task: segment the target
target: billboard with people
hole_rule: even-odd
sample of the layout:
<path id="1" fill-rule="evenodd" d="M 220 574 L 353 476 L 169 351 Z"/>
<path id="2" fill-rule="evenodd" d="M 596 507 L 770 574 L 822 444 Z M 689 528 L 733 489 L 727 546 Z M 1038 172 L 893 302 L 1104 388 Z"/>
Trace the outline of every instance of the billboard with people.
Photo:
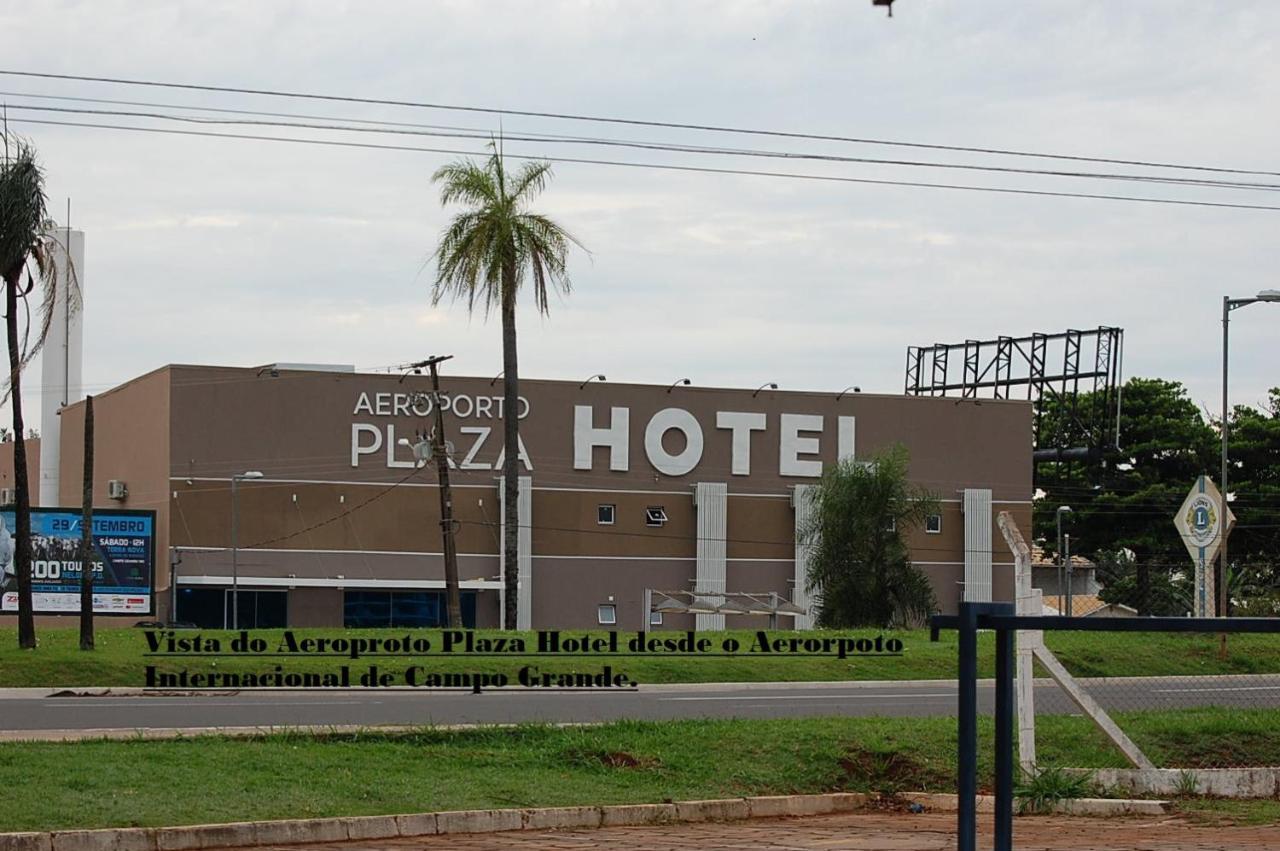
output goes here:
<path id="1" fill-rule="evenodd" d="M 93 612 L 108 615 L 141 615 L 154 613 L 155 511 L 107 509 L 92 512 L 92 554 L 89 560 L 93 578 Z M 79 613 L 82 569 L 81 543 L 82 517 L 78 509 L 36 508 L 31 509 L 31 582 L 34 613 L 43 614 Z M 17 612 L 18 606 L 14 509 L 0 510 L 0 612 Z"/>

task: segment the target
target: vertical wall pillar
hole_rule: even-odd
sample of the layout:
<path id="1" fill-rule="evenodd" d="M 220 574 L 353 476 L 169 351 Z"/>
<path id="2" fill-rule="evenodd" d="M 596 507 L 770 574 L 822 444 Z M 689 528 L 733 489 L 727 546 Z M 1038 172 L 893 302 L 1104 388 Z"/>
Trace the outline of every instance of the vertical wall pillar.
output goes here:
<path id="1" fill-rule="evenodd" d="M 69 314 L 67 295 L 76 283 L 82 292 L 84 285 L 84 232 L 63 227 L 51 231 L 56 245 L 54 252 L 57 269 L 57 299 L 53 307 L 48 336 L 41 354 L 41 430 L 40 463 L 38 474 L 38 504 L 42 506 L 60 506 L 60 409 L 83 399 L 82 370 L 82 311 Z M 79 504 L 79 493 L 72 503 Z M 78 469 L 74 480 L 79 481 Z"/>
<path id="2" fill-rule="evenodd" d="M 964 539 L 965 552 L 964 593 L 964 602 L 990 602 L 992 598 L 992 492 L 988 489 L 965 489 L 963 497 L 964 523 L 965 532 Z"/>
<path id="3" fill-rule="evenodd" d="M 517 541 L 518 590 L 517 597 L 517 629 L 526 630 L 532 629 L 532 561 L 531 542 L 532 538 L 531 495 L 531 476 L 520 476 L 518 480 L 517 505 L 518 520 Z M 502 519 L 500 533 L 500 564 L 505 562 L 505 524 L 506 520 L 505 503 L 505 484 L 500 484 L 499 489 L 499 506 Z"/>
<path id="4" fill-rule="evenodd" d="M 700 482 L 695 485 L 695 498 L 697 541 L 697 553 L 695 592 L 722 592 L 726 590 L 727 568 L 727 483 Z M 695 627 L 699 630 L 720 630 L 725 628 L 724 614 L 697 614 Z"/>
<path id="5" fill-rule="evenodd" d="M 814 625 L 813 601 L 807 591 L 807 581 L 809 558 L 812 549 L 811 545 L 802 541 L 802 533 L 812 514 L 812 508 L 809 498 L 813 485 L 796 485 L 793 490 L 792 500 L 795 516 L 794 534 L 795 548 L 792 603 L 806 610 L 807 614 L 794 617 L 794 628 L 798 630 L 812 629 Z"/>

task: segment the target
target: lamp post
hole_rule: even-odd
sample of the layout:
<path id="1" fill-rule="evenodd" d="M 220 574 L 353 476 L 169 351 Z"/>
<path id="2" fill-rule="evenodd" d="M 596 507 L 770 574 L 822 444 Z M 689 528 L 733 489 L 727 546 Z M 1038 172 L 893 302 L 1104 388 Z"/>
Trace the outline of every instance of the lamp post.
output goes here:
<path id="1" fill-rule="evenodd" d="M 1229 323 L 1231 311 L 1259 302 L 1280 302 L 1280 290 L 1276 289 L 1261 290 L 1254 298 L 1233 299 L 1224 295 L 1222 320 L 1223 332 L 1223 361 L 1221 443 L 1220 518 L 1221 539 L 1217 593 L 1218 617 L 1226 616 L 1227 600 L 1228 535 L 1230 530 L 1228 524 L 1228 450 L 1229 428 L 1228 377 L 1229 353 Z"/>
<path id="2" fill-rule="evenodd" d="M 232 515 L 231 534 L 232 576 L 232 629 L 239 629 L 238 610 L 238 483 L 243 480 L 254 480 L 263 478 L 263 473 L 259 471 L 247 471 L 243 473 L 235 474 L 231 477 Z M 225 606 L 224 608 L 224 627 L 225 625 Z"/>
<path id="3" fill-rule="evenodd" d="M 1063 505 L 1058 507 L 1055 512 L 1057 529 L 1057 558 L 1059 567 L 1058 574 L 1058 613 L 1063 614 L 1064 596 L 1064 566 L 1063 555 L 1064 549 L 1063 542 L 1062 519 L 1064 513 L 1071 513 L 1072 509 L 1068 506 Z"/>

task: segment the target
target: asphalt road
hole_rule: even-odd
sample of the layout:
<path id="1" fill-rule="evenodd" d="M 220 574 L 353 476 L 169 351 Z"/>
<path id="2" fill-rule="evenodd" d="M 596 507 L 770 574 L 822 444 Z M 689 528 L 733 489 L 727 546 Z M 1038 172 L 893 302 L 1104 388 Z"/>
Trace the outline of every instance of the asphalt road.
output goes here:
<path id="1" fill-rule="evenodd" d="M 845 684 L 721 684 L 641 687 L 633 690 L 565 691 L 513 688 L 482 693 L 409 690 L 250 691 L 173 695 L 141 694 L 54 696 L 9 693 L 0 699 L 0 731 L 177 728 L 212 728 L 323 725 L 399 725 L 542 722 L 589 722 L 619 719 L 736 718 L 775 718 L 821 716 L 947 716 L 956 712 L 956 685 L 952 680 Z M 1141 710 L 1206 706 L 1280 708 L 1280 675 L 1143 678 L 1082 680 L 1087 692 L 1107 710 Z M 1036 681 L 1037 714 L 1079 712 L 1054 683 Z M 994 695 L 989 681 L 979 685 L 980 711 L 991 712 Z"/>

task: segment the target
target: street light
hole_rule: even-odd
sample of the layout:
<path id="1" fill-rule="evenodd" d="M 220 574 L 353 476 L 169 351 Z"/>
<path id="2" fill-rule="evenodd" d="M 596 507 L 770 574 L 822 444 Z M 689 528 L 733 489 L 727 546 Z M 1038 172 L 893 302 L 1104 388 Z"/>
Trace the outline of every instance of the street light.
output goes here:
<path id="1" fill-rule="evenodd" d="M 1064 548 L 1063 543 L 1062 520 L 1063 514 L 1072 512 L 1071 507 L 1063 505 L 1056 508 L 1057 542 L 1057 558 L 1059 566 L 1058 575 L 1058 593 L 1059 601 L 1058 605 L 1059 613 L 1063 615 L 1064 595 L 1064 581 L 1063 558 Z M 1070 615 L 1070 611 L 1064 614 Z"/>
<path id="2" fill-rule="evenodd" d="M 845 395 L 851 391 L 855 393 L 861 393 L 861 388 L 857 385 L 851 385 L 840 392 L 837 396 L 835 401 L 838 401 Z"/>
<path id="3" fill-rule="evenodd" d="M 770 382 L 762 385 L 753 392 L 752 398 L 755 398 L 759 393 L 765 389 L 776 390 L 778 389 L 778 385 L 774 382 Z"/>
<path id="4" fill-rule="evenodd" d="M 1259 302 L 1280 303 L 1280 289 L 1265 289 L 1252 298 L 1233 299 L 1224 295 L 1222 320 L 1223 332 L 1223 360 L 1221 444 L 1220 518 L 1221 540 L 1217 582 L 1217 602 L 1218 616 L 1226 616 L 1227 598 L 1228 532 L 1228 450 L 1229 428 L 1228 389 L 1229 316 L 1231 311 Z"/>
<path id="5" fill-rule="evenodd" d="M 589 377 L 578 386 L 580 390 L 593 380 L 597 380 L 602 382 L 606 381 L 606 376 L 603 374 L 596 374 Z"/>
<path id="6" fill-rule="evenodd" d="M 233 576 L 232 629 L 239 629 L 238 609 L 238 481 L 262 479 L 264 474 L 260 471 L 255 470 L 232 475 L 231 480 L 232 512 L 231 539 L 232 569 Z M 224 608 L 224 628 L 225 626 L 225 606 Z"/>
<path id="7" fill-rule="evenodd" d="M 676 386 L 687 386 L 691 385 L 691 378 L 681 378 L 668 387 L 666 391 L 669 395 Z"/>

